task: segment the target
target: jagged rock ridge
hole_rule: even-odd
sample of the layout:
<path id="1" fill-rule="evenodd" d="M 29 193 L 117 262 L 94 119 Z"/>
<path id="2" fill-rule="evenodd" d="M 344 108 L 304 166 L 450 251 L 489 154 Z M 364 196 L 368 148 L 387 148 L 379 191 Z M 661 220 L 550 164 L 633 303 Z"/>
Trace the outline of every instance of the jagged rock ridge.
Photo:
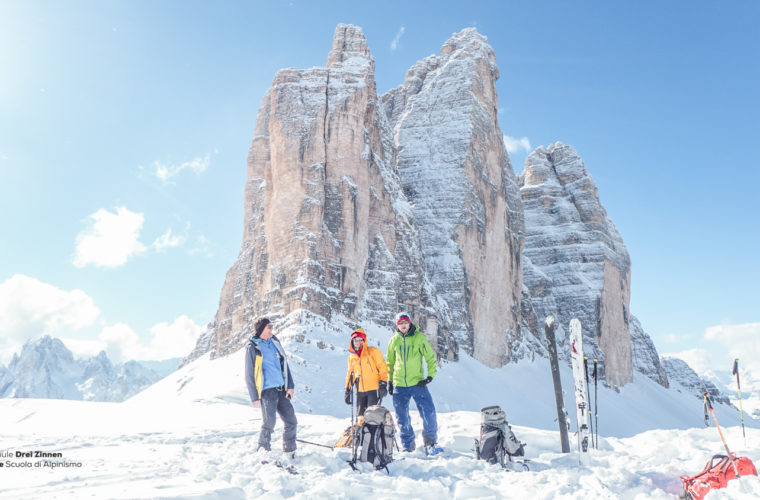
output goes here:
<path id="1" fill-rule="evenodd" d="M 59 339 L 47 336 L 24 343 L 20 354 L 15 354 L 7 368 L 0 366 L 0 397 L 19 398 L 42 398 L 121 402 L 163 377 L 135 360 L 114 366 L 102 350 L 97 356 L 85 359 L 75 359 L 72 353 Z"/>
<path id="2" fill-rule="evenodd" d="M 721 404 L 732 405 L 730 397 L 725 394 L 712 382 L 700 376 L 684 361 L 680 359 L 671 357 L 664 356 L 660 358 L 662 366 L 666 373 L 672 389 L 683 393 L 692 394 L 699 399 L 703 399 L 703 392 L 708 392 L 712 401 Z"/>

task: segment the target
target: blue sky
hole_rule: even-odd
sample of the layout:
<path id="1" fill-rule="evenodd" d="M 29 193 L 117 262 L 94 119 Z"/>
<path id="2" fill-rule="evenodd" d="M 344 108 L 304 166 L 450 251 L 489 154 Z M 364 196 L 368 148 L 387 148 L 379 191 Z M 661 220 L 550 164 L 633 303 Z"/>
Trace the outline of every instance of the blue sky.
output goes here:
<path id="1" fill-rule="evenodd" d="M 161 357 L 181 354 L 216 311 L 224 275 L 237 256 L 241 239 L 246 157 L 259 104 L 278 68 L 324 66 L 336 23 L 362 25 L 374 57 L 379 93 L 399 85 L 414 62 L 438 51 L 449 35 L 471 25 L 487 36 L 496 53 L 501 75 L 498 85 L 501 129 L 517 143 L 510 156 L 516 173 L 522 172 L 527 148 L 562 141 L 576 147 L 598 185 L 602 202 L 622 235 L 632 259 L 632 309 L 661 352 L 683 352 L 694 363 L 728 369 L 732 356 L 760 358 L 760 314 L 757 187 L 760 180 L 756 147 L 760 123 L 760 37 L 755 26 L 760 10 L 758 2 L 473 2 L 386 2 L 382 8 L 354 2 L 285 2 L 0 1 L 0 364 L 26 339 L 46 332 L 65 338 L 82 353 L 106 346 L 113 357 Z"/>

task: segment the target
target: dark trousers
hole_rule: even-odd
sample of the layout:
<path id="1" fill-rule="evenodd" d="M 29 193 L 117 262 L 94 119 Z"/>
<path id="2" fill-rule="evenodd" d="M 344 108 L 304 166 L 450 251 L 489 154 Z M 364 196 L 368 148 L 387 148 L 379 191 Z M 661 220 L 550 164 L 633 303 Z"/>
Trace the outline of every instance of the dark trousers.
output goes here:
<path id="1" fill-rule="evenodd" d="M 377 390 L 371 390 L 373 391 L 361 392 L 357 392 L 357 415 L 362 416 L 368 406 L 370 406 L 378 404 L 378 399 Z"/>
<path id="2" fill-rule="evenodd" d="M 283 449 L 285 452 L 294 451 L 296 448 L 296 441 L 297 421 L 294 409 L 290 401 L 286 396 L 286 391 L 275 388 L 270 388 L 262 391 L 261 398 L 262 424 L 259 436 L 259 442 L 258 446 L 270 450 L 271 435 L 274 429 L 276 421 L 276 414 L 279 414 L 284 424 L 283 439 Z"/>

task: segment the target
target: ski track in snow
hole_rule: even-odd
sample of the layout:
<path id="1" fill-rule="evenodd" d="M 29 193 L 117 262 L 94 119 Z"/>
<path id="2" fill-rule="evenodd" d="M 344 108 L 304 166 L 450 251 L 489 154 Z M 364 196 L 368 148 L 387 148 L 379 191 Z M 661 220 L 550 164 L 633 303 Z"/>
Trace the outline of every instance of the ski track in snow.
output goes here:
<path id="1" fill-rule="evenodd" d="M 265 455 L 256 451 L 259 424 L 258 410 L 231 402 L 179 404 L 156 419 L 148 412 L 128 412 L 117 405 L 83 402 L 38 400 L 4 400 L 0 402 L 1 450 L 62 452 L 64 460 L 83 462 L 82 468 L 0 468 L 0 498 L 160 498 L 165 499 L 198 498 L 209 499 L 364 498 L 370 490 L 376 498 L 440 499 L 445 498 L 632 498 L 673 498 L 680 489 L 679 475 L 699 472 L 711 454 L 720 452 L 722 447 L 715 428 L 680 430 L 653 430 L 628 438 L 600 437 L 600 449 L 592 451 L 590 468 L 578 466 L 578 453 L 560 454 L 558 432 L 514 425 L 517 438 L 528 443 L 526 454 L 531 461 L 531 472 L 509 472 L 473 459 L 471 447 L 479 427 L 479 412 L 439 413 L 439 443 L 446 449 L 442 457 L 428 458 L 420 448 L 412 454 L 396 453 L 398 460 L 389 465 L 390 475 L 359 463 L 361 472 L 354 472 L 346 465 L 350 449 L 331 450 L 300 443 L 294 464 L 300 474 L 294 476 L 274 466 L 260 463 Z M 299 413 L 299 438 L 328 445 L 341 434 L 350 419 Z M 748 477 L 731 483 L 731 488 L 710 494 L 709 498 L 760 498 L 760 478 Z M 749 448 L 736 448 L 739 455 L 760 456 L 760 429 L 747 429 Z M 725 429 L 729 443 L 742 444 L 740 426 Z M 273 437 L 273 450 L 279 446 L 282 425 L 279 421 Z M 422 420 L 413 412 L 413 424 L 419 435 Z M 19 423 L 16 417 L 28 414 L 32 408 L 35 414 Z M 269 458 L 278 458 L 280 454 L 274 450 Z M 8 432 L 16 424 L 20 432 Z"/>

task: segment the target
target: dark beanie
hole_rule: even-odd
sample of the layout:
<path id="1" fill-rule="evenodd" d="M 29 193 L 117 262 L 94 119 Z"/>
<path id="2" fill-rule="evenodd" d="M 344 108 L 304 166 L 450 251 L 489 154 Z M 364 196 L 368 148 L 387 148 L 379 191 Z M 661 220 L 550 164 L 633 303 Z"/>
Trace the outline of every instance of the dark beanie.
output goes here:
<path id="1" fill-rule="evenodd" d="M 262 334 L 264 329 L 267 325 L 271 323 L 271 322 L 268 318 L 264 317 L 260 318 L 255 322 L 254 327 L 255 332 L 254 337 L 258 338 Z"/>

